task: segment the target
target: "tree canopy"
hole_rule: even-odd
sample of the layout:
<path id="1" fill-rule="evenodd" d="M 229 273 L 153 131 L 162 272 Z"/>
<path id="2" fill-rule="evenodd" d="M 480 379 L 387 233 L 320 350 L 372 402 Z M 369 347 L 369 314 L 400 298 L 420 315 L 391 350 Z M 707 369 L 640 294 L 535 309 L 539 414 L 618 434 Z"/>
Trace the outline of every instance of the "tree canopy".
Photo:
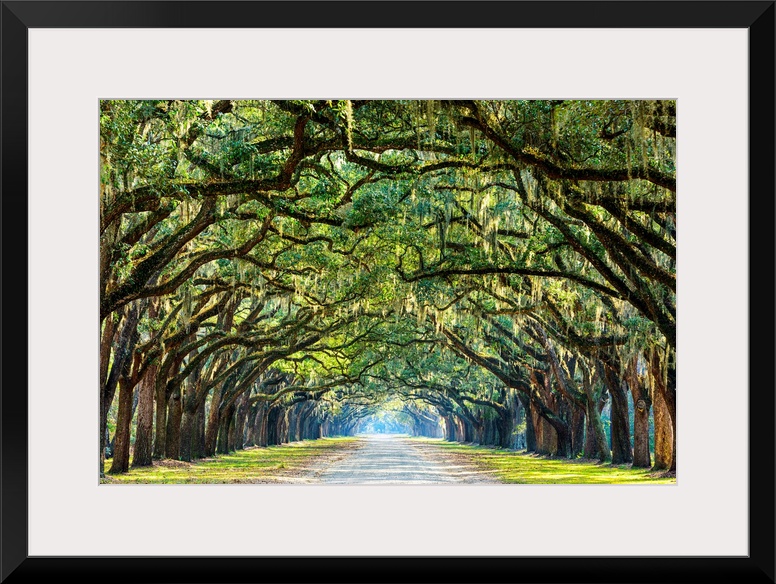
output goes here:
<path id="1" fill-rule="evenodd" d="M 101 457 L 108 443 L 108 419 L 115 419 L 112 472 L 122 472 L 132 465 L 149 465 L 154 456 L 188 460 L 245 446 L 354 431 L 388 411 L 416 433 L 504 446 L 569 457 L 580 455 L 621 463 L 675 470 L 676 249 L 675 106 L 673 101 L 575 100 L 392 100 L 108 100 L 100 102 L 100 181 Z"/>

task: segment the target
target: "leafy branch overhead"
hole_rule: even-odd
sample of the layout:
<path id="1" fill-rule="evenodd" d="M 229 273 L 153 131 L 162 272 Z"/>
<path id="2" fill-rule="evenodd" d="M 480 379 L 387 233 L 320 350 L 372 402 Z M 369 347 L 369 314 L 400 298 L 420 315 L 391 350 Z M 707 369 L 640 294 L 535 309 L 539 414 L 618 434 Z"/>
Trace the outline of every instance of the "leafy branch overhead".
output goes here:
<path id="1" fill-rule="evenodd" d="M 105 101 L 100 104 L 100 218 L 101 434 L 105 443 L 108 418 L 117 420 L 112 473 L 128 469 L 130 441 L 135 441 L 133 465 L 148 465 L 154 456 L 187 460 L 282 436 L 347 432 L 388 405 L 418 427 L 441 419 L 448 437 L 511 445 L 518 429 L 535 450 L 571 457 L 578 454 L 650 467 L 653 454 L 639 442 L 646 418 L 627 424 L 629 402 L 654 409 L 654 466 L 675 469 L 676 219 L 676 113 L 673 101 L 341 100 L 173 100 Z M 611 426 L 604 432 L 603 409 Z"/>

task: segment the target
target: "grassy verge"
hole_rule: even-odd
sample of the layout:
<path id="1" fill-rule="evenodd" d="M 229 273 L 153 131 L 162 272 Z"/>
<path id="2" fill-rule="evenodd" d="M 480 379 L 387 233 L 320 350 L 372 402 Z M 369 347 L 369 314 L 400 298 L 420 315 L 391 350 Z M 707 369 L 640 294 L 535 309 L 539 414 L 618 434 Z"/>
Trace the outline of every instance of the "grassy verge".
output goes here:
<path id="1" fill-rule="evenodd" d="M 633 469 L 628 465 L 619 466 L 608 464 L 601 464 L 587 460 L 567 460 L 516 452 L 510 450 L 456 443 L 435 439 L 417 439 L 436 444 L 445 452 L 458 454 L 465 457 L 472 463 L 492 472 L 500 480 L 505 483 L 538 484 L 676 484 L 676 477 L 665 477 L 646 469 Z"/>
<path id="2" fill-rule="evenodd" d="M 343 450 L 355 447 L 356 439 L 348 437 L 339 437 L 303 441 L 263 448 L 253 447 L 231 454 L 190 462 L 168 460 L 154 461 L 153 466 L 133 469 L 126 473 L 118 475 L 107 475 L 101 482 L 108 484 L 203 484 L 226 483 L 287 483 L 304 482 L 303 477 L 318 457 L 331 454 L 337 450 Z M 110 461 L 106 461 L 106 474 L 109 469 Z"/>

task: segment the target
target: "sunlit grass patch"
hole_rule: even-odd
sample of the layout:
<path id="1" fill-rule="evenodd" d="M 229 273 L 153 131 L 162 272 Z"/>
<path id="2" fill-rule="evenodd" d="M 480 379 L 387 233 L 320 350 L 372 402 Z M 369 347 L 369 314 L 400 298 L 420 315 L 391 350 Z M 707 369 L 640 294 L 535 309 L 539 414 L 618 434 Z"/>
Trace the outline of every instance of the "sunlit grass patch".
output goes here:
<path id="1" fill-rule="evenodd" d="M 235 483 L 271 482 L 303 472 L 314 459 L 336 449 L 354 445 L 357 439 L 349 437 L 338 437 L 302 441 L 267 447 L 252 447 L 230 454 L 189 462 L 170 460 L 154 461 L 153 466 L 133 469 L 126 473 L 118 475 L 108 475 L 110 461 L 106 461 L 106 477 L 100 482 L 111 484 L 208 484 Z"/>
<path id="2" fill-rule="evenodd" d="M 449 442 L 439 439 L 419 439 L 436 444 L 445 451 L 468 455 L 473 462 L 493 471 L 500 480 L 506 483 L 535 484 L 676 484 L 676 477 L 661 477 L 649 469 L 634 469 L 627 465 L 601 464 L 586 460 L 571 460 L 554 458 L 483 446 Z"/>

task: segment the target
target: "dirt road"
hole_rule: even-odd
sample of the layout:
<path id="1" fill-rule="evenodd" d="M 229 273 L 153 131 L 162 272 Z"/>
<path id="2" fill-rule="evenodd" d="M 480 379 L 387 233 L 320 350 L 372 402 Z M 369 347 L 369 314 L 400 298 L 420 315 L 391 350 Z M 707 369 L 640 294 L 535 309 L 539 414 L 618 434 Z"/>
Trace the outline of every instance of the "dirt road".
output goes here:
<path id="1" fill-rule="evenodd" d="M 306 478 L 304 482 L 322 484 L 448 484 L 495 483 L 499 482 L 492 474 L 475 466 L 460 456 L 451 455 L 432 443 L 413 440 L 405 436 L 391 435 L 370 435 L 359 437 L 358 447 L 349 451 L 345 456 L 333 461 L 322 461 Z"/>

